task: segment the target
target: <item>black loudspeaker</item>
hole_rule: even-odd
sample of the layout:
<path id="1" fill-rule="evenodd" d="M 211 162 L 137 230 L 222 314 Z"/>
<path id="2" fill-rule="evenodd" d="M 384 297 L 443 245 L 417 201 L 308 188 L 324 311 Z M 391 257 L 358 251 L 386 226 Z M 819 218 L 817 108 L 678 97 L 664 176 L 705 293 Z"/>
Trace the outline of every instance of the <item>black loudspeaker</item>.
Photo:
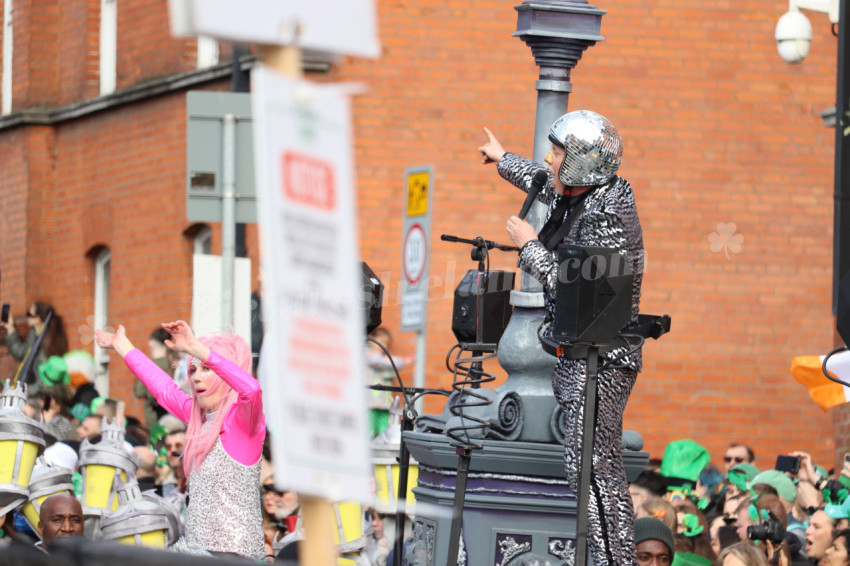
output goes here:
<path id="1" fill-rule="evenodd" d="M 510 303 L 510 293 L 514 286 L 515 273 L 506 271 L 486 271 L 468 270 L 455 291 L 452 321 L 452 329 L 459 342 L 482 344 L 497 344 L 509 322 L 512 310 Z"/>
<path id="2" fill-rule="evenodd" d="M 850 346 L 850 271 L 840 279 L 838 291 L 838 297 L 836 325 L 836 329 L 846 346 Z"/>
<path id="3" fill-rule="evenodd" d="M 630 263 L 616 249 L 562 244 L 557 248 L 559 261 L 555 317 L 551 327 L 554 340 L 560 343 L 578 343 L 602 345 L 609 345 L 631 320 L 633 275 Z"/>
<path id="4" fill-rule="evenodd" d="M 365 262 L 361 262 L 362 266 L 362 281 L 361 285 L 362 309 L 364 307 L 366 323 L 366 331 L 368 335 L 381 324 L 382 312 L 382 298 L 384 286 L 373 271 Z"/>

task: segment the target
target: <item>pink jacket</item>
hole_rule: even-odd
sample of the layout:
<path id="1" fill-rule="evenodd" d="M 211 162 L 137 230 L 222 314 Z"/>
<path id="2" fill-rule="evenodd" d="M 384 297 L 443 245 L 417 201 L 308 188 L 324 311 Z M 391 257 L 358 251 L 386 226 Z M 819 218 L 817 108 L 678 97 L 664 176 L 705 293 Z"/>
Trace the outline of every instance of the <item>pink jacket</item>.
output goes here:
<path id="1" fill-rule="evenodd" d="M 265 419 L 263 412 L 261 388 L 256 380 L 235 364 L 211 350 L 209 359 L 204 363 L 237 392 L 238 396 L 237 401 L 230 407 L 223 423 L 220 437 L 222 445 L 228 455 L 240 463 L 247 466 L 254 465 L 260 458 L 266 433 Z M 162 407 L 185 423 L 188 423 L 194 401 L 193 397 L 183 392 L 170 376 L 163 371 L 138 349 L 134 349 L 124 357 L 127 366 L 144 384 L 151 392 Z"/>

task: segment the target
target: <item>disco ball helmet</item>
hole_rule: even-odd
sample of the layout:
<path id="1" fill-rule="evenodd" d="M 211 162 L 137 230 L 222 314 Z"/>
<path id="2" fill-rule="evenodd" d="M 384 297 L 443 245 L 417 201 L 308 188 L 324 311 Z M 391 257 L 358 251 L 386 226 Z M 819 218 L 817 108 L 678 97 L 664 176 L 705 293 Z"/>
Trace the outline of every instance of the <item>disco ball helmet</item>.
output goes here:
<path id="1" fill-rule="evenodd" d="M 623 146 L 621 137 L 614 125 L 602 115 L 588 110 L 578 110 L 566 114 L 557 119 L 550 128 L 549 138 L 552 142 L 565 150 L 565 156 L 558 172 L 559 180 L 567 186 L 594 186 L 606 183 L 615 175 L 622 161 Z"/>

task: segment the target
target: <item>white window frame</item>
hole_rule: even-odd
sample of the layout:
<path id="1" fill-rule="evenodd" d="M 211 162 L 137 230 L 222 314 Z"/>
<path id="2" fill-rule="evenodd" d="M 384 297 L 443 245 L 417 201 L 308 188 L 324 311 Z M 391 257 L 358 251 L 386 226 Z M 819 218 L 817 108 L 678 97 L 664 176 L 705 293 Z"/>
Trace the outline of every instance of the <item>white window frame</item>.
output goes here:
<path id="1" fill-rule="evenodd" d="M 2 52 L 2 62 L 0 65 L 0 100 L 2 100 L 2 104 L 0 104 L 0 114 L 4 115 L 12 113 L 12 88 L 13 66 L 13 0 L 3 0 L 3 29 Z"/>
<path id="2" fill-rule="evenodd" d="M 116 87 L 117 32 L 117 0 L 101 0 L 100 23 L 99 62 L 99 89 L 100 95 L 107 95 L 115 91 Z"/>
<path id="3" fill-rule="evenodd" d="M 111 260 L 111 252 L 107 247 L 99 252 L 95 260 L 94 315 L 94 329 L 103 329 L 107 328 L 110 282 Z M 95 386 L 100 395 L 105 397 L 109 395 L 109 379 L 108 372 L 109 352 L 99 347 L 95 341 L 94 346 L 94 357 L 96 364 Z"/>
<path id="4" fill-rule="evenodd" d="M 202 226 L 198 231 L 193 240 L 194 244 L 194 254 L 208 255 L 212 254 L 211 247 L 212 230 L 207 226 Z"/>
<path id="5" fill-rule="evenodd" d="M 196 59 L 196 65 L 198 69 L 206 68 L 218 64 L 219 60 L 219 47 L 217 39 L 209 36 L 197 36 Z"/>

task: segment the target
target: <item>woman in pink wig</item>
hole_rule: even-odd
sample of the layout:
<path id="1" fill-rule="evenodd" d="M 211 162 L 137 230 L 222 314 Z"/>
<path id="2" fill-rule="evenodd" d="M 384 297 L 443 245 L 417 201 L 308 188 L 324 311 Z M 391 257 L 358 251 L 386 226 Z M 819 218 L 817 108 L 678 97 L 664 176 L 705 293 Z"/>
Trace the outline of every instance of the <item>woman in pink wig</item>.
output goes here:
<path id="1" fill-rule="evenodd" d="M 185 536 L 176 545 L 181 549 L 233 553 L 260 560 L 265 556 L 260 496 L 260 461 L 266 430 L 259 384 L 251 375 L 251 351 L 245 341 L 236 335 L 216 334 L 196 338 L 186 321 L 161 324 L 173 337 L 165 344 L 171 349 L 189 354 L 189 374 L 193 395 L 185 394 L 174 381 L 130 342 L 122 325 L 113 333 L 96 330 L 97 344 L 103 348 L 114 348 L 132 371 L 148 388 L 161 406 L 188 425 L 183 463 L 188 482 L 189 506 L 187 511 Z"/>

